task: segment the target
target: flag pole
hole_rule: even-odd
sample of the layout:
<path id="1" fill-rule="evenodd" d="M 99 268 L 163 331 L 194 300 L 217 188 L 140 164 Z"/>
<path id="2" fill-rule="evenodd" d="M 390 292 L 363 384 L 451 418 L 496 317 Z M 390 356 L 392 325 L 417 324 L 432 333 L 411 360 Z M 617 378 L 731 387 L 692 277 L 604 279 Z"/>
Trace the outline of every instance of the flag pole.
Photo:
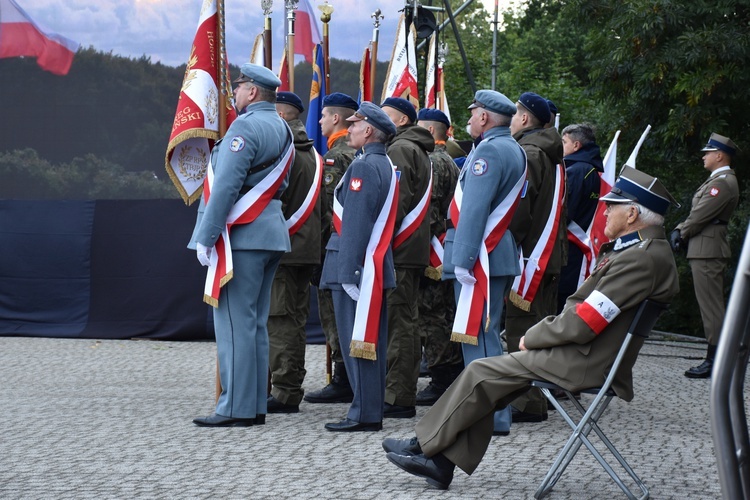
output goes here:
<path id="1" fill-rule="evenodd" d="M 329 42 L 329 23 L 331 19 L 331 15 L 334 10 L 333 6 L 328 3 L 328 0 L 326 0 L 324 4 L 318 6 L 322 13 L 320 18 L 323 24 L 323 37 L 324 73 L 326 93 L 330 93 L 330 65 Z"/>
<path id="2" fill-rule="evenodd" d="M 261 4 L 264 14 L 264 30 L 263 34 L 264 46 L 264 66 L 269 69 L 272 69 L 272 21 L 271 17 L 273 0 L 261 0 Z"/>
<path id="3" fill-rule="evenodd" d="M 216 58 L 219 62 L 217 79 L 218 79 L 217 85 L 219 89 L 218 103 L 219 115 L 219 126 L 218 135 L 219 139 L 223 138 L 226 132 L 227 127 L 226 122 L 226 114 L 225 110 L 227 103 L 227 81 L 226 76 L 227 66 L 226 61 L 223 56 L 225 53 L 224 47 L 225 41 L 224 34 L 225 30 L 224 17 L 224 0 L 218 0 L 217 4 L 218 44 L 216 44 L 216 49 L 217 53 Z M 222 386 L 220 376 L 219 358 L 217 352 L 216 362 L 215 385 L 215 398 L 217 403 L 222 392 Z"/>
<path id="4" fill-rule="evenodd" d="M 331 15 L 334 10 L 333 6 L 326 0 L 325 4 L 317 6 L 321 12 L 321 20 L 323 24 L 323 45 L 324 67 L 323 69 L 324 75 L 326 93 L 330 93 L 330 66 L 329 43 L 329 23 L 331 19 Z M 328 385 L 332 383 L 333 370 L 332 353 L 330 344 L 326 340 L 325 366 L 326 384 Z"/>
<path id="5" fill-rule="evenodd" d="M 380 9 L 377 9 L 370 17 L 374 18 L 373 25 L 373 32 L 371 44 L 370 59 L 370 87 L 372 96 L 376 95 L 375 94 L 376 70 L 379 33 L 380 20 L 384 18 Z"/>
<path id="6" fill-rule="evenodd" d="M 287 22 L 287 43 L 286 52 L 288 70 L 289 90 L 290 92 L 294 92 L 294 40 L 295 32 L 294 34 L 295 12 L 298 6 L 298 0 L 286 0 Z"/>

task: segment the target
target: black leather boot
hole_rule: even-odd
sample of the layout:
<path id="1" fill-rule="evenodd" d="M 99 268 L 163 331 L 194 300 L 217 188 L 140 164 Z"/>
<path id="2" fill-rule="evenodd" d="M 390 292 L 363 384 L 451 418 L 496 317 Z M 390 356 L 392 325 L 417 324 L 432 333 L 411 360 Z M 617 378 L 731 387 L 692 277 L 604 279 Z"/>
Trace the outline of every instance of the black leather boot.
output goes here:
<path id="1" fill-rule="evenodd" d="M 303 399 L 310 403 L 351 403 L 353 399 L 353 394 L 343 362 L 336 362 L 334 365 L 334 373 L 332 382 L 319 391 L 315 391 L 305 394 Z"/>
<path id="2" fill-rule="evenodd" d="M 708 345 L 707 350 L 706 358 L 701 364 L 686 371 L 684 375 L 689 378 L 709 378 L 711 374 L 716 352 L 717 346 L 713 345 Z"/>

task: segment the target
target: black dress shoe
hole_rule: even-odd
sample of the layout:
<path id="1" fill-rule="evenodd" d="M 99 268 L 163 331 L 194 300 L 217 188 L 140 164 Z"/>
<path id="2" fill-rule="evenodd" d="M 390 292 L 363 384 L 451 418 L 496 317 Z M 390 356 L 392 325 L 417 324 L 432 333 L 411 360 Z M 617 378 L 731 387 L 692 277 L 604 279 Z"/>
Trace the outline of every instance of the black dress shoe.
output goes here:
<path id="1" fill-rule="evenodd" d="M 393 405 L 386 403 L 384 405 L 384 411 L 383 418 L 413 418 L 416 414 L 416 410 L 414 406 L 403 406 Z"/>
<path id="2" fill-rule="evenodd" d="M 446 389 L 438 387 L 438 386 L 431 382 L 430 384 L 416 395 L 416 405 L 421 406 L 430 406 L 434 404 L 440 397 L 444 393 Z"/>
<path id="3" fill-rule="evenodd" d="M 685 376 L 689 378 L 710 378 L 712 370 L 713 362 L 706 360 L 704 360 L 702 364 L 698 366 L 691 368 L 684 373 Z"/>
<path id="4" fill-rule="evenodd" d="M 414 437 L 410 439 L 403 439 L 387 438 L 383 440 L 382 445 L 383 449 L 387 452 L 392 452 L 404 456 L 417 455 L 422 454 L 422 450 L 419 444 L 417 437 Z"/>
<path id="5" fill-rule="evenodd" d="M 510 431 L 501 431 L 493 430 L 493 436 L 508 436 L 510 433 Z"/>
<path id="6" fill-rule="evenodd" d="M 299 413 L 299 405 L 286 404 L 279 401 L 272 396 L 269 396 L 267 402 L 267 413 Z"/>
<path id="7" fill-rule="evenodd" d="M 456 466 L 440 453 L 436 455 L 428 458 L 423 454 L 406 456 L 391 452 L 386 455 L 389 461 L 390 461 L 403 470 L 417 476 L 425 478 L 429 484 L 443 490 L 447 489 L 452 481 L 455 467 Z"/>
<path id="8" fill-rule="evenodd" d="M 266 414 L 257 414 L 257 415 L 254 420 L 254 425 L 265 425 L 266 421 Z"/>
<path id="9" fill-rule="evenodd" d="M 511 411 L 512 415 L 512 423 L 536 423 L 548 420 L 548 414 L 546 413 L 542 414 L 526 412 L 518 410 L 512 407 Z"/>
<path id="10" fill-rule="evenodd" d="M 203 427 L 246 427 L 254 425 L 257 417 L 251 418 L 237 418 L 227 417 L 215 414 L 209 415 L 211 416 L 200 418 L 196 418 L 192 421 L 195 425 Z"/>
<path id="11" fill-rule="evenodd" d="M 325 428 L 330 431 L 337 432 L 346 432 L 369 431 L 378 431 L 382 430 L 382 422 L 362 423 L 346 418 L 338 422 L 325 424 Z"/>
<path id="12" fill-rule="evenodd" d="M 303 399 L 310 403 L 351 403 L 353 400 L 353 393 L 351 387 L 330 383 L 321 390 L 311 392 L 305 395 Z"/>

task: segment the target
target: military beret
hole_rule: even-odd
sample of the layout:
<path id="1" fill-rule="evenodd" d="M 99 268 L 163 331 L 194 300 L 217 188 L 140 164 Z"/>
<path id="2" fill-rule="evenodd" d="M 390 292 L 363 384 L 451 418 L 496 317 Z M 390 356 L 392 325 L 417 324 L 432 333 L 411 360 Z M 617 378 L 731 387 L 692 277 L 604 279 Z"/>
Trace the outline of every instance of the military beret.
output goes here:
<path id="1" fill-rule="evenodd" d="M 261 87 L 271 90 L 276 90 L 281 84 L 281 80 L 269 69 L 263 66 L 251 63 L 246 63 L 241 66 L 241 76 L 233 82 L 238 83 L 249 82 Z"/>
<path id="2" fill-rule="evenodd" d="M 396 126 L 384 111 L 379 107 L 373 103 L 368 101 L 363 101 L 355 114 L 348 118 L 347 121 L 354 122 L 364 120 L 378 129 L 390 136 L 395 135 L 396 131 Z"/>
<path id="3" fill-rule="evenodd" d="M 635 202 L 663 216 L 671 204 L 680 207 L 677 202 L 658 179 L 651 176 L 642 171 L 626 166 L 622 170 L 614 186 L 608 194 L 600 198 L 601 201 L 612 203 L 630 203 Z"/>
<path id="4" fill-rule="evenodd" d="M 276 95 L 276 103 L 281 103 L 288 104 L 296 108 L 301 112 L 305 110 L 301 98 L 292 92 L 284 91 L 279 91 Z"/>
<path id="5" fill-rule="evenodd" d="M 546 99 L 551 116 L 550 119 L 551 119 L 556 115 L 559 113 L 558 109 L 554 103 L 549 99 Z"/>
<path id="6" fill-rule="evenodd" d="M 359 106 L 355 100 L 349 96 L 343 93 L 335 92 L 326 96 L 323 101 L 323 107 L 331 106 L 336 107 L 348 108 L 356 111 Z"/>
<path id="7" fill-rule="evenodd" d="M 732 140 L 727 137 L 714 133 L 712 133 L 707 144 L 701 151 L 715 151 L 720 150 L 727 153 L 731 156 L 734 156 L 739 149 L 733 142 Z"/>
<path id="8" fill-rule="evenodd" d="M 426 108 L 422 108 L 419 112 L 417 116 L 417 120 L 434 121 L 442 123 L 446 125 L 446 127 L 450 128 L 451 124 L 449 119 L 445 113 L 437 109 Z"/>
<path id="9" fill-rule="evenodd" d="M 511 100 L 501 93 L 493 90 L 485 90 L 478 90 L 475 94 L 474 100 L 468 108 L 469 109 L 480 107 L 496 113 L 511 117 L 516 113 L 516 106 Z"/>
<path id="10" fill-rule="evenodd" d="M 397 98 L 391 97 L 384 100 L 381 104 L 381 108 L 386 106 L 391 107 L 401 112 L 409 118 L 410 122 L 414 123 L 417 119 L 417 114 L 416 110 L 414 106 L 411 102 L 407 100 L 402 98 Z"/>
<path id="11" fill-rule="evenodd" d="M 533 92 L 525 92 L 519 97 L 518 102 L 531 112 L 541 123 L 545 124 L 550 121 L 550 110 L 546 99 Z"/>

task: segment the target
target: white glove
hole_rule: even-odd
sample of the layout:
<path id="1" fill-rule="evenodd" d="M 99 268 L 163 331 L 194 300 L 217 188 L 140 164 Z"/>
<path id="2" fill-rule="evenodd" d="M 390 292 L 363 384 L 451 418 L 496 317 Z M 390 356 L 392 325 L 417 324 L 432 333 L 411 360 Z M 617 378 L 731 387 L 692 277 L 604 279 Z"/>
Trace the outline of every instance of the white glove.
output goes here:
<path id="1" fill-rule="evenodd" d="M 476 279 L 472 275 L 468 269 L 456 266 L 454 271 L 457 281 L 463 285 L 472 285 L 476 283 Z"/>
<path id="2" fill-rule="evenodd" d="M 360 292 L 358 286 L 354 284 L 342 284 L 342 287 L 347 294 L 349 295 L 352 300 L 357 301 L 358 301 L 360 294 Z"/>
<path id="3" fill-rule="evenodd" d="M 209 266 L 210 262 L 210 258 L 214 247 L 207 247 L 198 242 L 196 242 L 197 257 L 202 266 Z"/>

